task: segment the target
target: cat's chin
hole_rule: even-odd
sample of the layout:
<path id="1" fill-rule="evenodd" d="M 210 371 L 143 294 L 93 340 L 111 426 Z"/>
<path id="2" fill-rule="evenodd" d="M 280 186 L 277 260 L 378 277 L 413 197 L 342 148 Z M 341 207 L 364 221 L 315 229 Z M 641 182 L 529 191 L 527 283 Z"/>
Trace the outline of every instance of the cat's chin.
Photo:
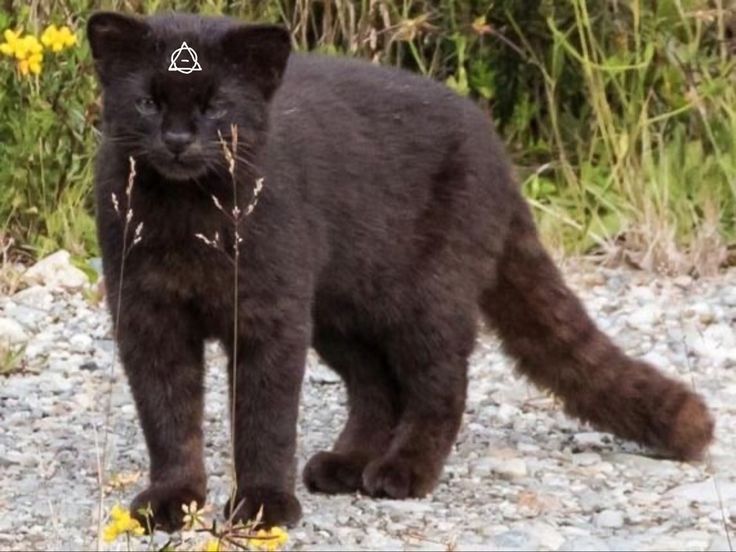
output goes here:
<path id="1" fill-rule="evenodd" d="M 207 170 L 204 164 L 185 164 L 177 162 L 169 162 L 165 163 L 158 163 L 154 165 L 154 169 L 163 177 L 168 180 L 179 181 L 186 181 L 195 179 L 204 175 Z"/>

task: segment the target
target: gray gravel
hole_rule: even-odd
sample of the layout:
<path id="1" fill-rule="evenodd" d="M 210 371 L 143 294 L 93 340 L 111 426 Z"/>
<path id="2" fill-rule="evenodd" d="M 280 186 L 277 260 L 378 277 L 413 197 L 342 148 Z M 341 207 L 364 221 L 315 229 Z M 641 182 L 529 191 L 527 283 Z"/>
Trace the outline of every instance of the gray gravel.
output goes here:
<path id="1" fill-rule="evenodd" d="M 647 359 L 695 386 L 707 398 L 717 417 L 717 440 L 706 463 L 686 464 L 653 458 L 631 443 L 620 441 L 565 417 L 554 401 L 516 377 L 492 336 L 481 336 L 473 358 L 467 410 L 462 431 L 439 486 L 427 500 L 388 501 L 355 496 L 328 497 L 308 494 L 300 484 L 298 493 L 305 511 L 302 523 L 290 531 L 289 547 L 327 549 L 404 549 L 523 550 L 728 550 L 724 521 L 733 533 L 736 528 L 736 405 L 736 269 L 711 279 L 665 278 L 620 269 L 580 266 L 566 273 L 601 326 L 629 352 Z M 10 347 L 26 346 L 22 372 L 0 379 L 0 549 L 86 549 L 96 547 L 98 450 L 102 447 L 107 396 L 113 387 L 104 500 L 106 512 L 116 501 L 125 504 L 145 484 L 146 452 L 122 370 L 118 365 L 110 382 L 112 347 L 106 310 L 90 302 L 89 290 L 65 291 L 58 282 L 54 287 L 35 285 L 12 296 L 0 298 L 0 338 Z M 298 454 L 301 467 L 313 452 L 329 447 L 345 418 L 345 394 L 340 381 L 311 354 L 303 397 Z M 209 498 L 218 514 L 229 490 L 228 435 L 223 357 L 216 347 L 209 348 L 206 436 Z"/>

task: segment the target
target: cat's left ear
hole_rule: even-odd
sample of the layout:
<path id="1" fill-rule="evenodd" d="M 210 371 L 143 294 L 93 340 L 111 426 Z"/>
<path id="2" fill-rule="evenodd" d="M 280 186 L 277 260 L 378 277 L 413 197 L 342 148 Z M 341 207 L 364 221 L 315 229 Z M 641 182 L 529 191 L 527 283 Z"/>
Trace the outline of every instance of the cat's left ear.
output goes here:
<path id="1" fill-rule="evenodd" d="M 87 25 L 87 33 L 96 69 L 103 83 L 107 82 L 117 72 L 123 71 L 127 68 L 134 68 L 144 53 L 147 45 L 151 30 L 148 24 L 142 18 L 113 12 L 95 12 L 89 19 Z"/>
<path id="2" fill-rule="evenodd" d="M 265 99 L 269 100 L 280 84 L 291 50 L 290 34 L 285 28 L 275 25 L 241 25 L 233 28 L 226 32 L 222 40 L 222 46 L 224 54 L 242 76 L 249 81 L 254 82 L 263 94 Z"/>

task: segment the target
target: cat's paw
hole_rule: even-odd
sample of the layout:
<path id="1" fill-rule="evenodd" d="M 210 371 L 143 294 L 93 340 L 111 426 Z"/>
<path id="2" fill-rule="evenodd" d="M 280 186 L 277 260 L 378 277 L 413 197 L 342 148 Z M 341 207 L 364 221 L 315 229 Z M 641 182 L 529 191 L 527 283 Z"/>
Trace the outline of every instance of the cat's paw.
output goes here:
<path id="1" fill-rule="evenodd" d="M 233 507 L 230 500 L 226 503 L 224 514 L 226 518 L 234 523 L 241 522 L 245 523 L 256 519 L 258 514 L 262 507 L 261 525 L 267 528 L 275 526 L 294 525 L 302 516 L 301 506 L 297 498 L 291 493 L 260 487 L 252 487 L 239 490 Z"/>
<path id="2" fill-rule="evenodd" d="M 130 507 L 131 515 L 138 520 L 145 530 L 161 530 L 171 533 L 183 527 L 183 520 L 184 512 L 181 505 L 190 505 L 194 500 L 200 509 L 204 504 L 206 496 L 204 485 L 191 485 L 179 483 L 154 483 L 134 498 Z M 141 512 L 150 508 L 153 517 L 147 519 Z"/>
<path id="3" fill-rule="evenodd" d="M 362 476 L 367 460 L 348 455 L 334 452 L 321 451 L 312 456 L 304 468 L 303 477 L 305 485 L 310 492 L 319 492 L 331 494 L 352 493 L 363 490 L 362 481 Z"/>
<path id="4" fill-rule="evenodd" d="M 370 462 L 365 469 L 362 477 L 364 490 L 372 496 L 399 499 L 425 497 L 432 489 L 436 481 L 435 470 L 423 466 L 398 457 L 384 457 Z"/>

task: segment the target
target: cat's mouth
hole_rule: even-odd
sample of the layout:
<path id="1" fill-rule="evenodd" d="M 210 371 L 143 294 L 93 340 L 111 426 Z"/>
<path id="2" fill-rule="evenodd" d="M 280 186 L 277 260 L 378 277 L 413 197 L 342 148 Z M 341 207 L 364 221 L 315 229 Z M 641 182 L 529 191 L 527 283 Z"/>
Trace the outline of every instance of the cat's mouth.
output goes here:
<path id="1" fill-rule="evenodd" d="M 203 175 L 206 171 L 206 164 L 200 159 L 180 156 L 168 155 L 153 160 L 154 168 L 163 176 L 175 180 L 189 180 Z"/>

